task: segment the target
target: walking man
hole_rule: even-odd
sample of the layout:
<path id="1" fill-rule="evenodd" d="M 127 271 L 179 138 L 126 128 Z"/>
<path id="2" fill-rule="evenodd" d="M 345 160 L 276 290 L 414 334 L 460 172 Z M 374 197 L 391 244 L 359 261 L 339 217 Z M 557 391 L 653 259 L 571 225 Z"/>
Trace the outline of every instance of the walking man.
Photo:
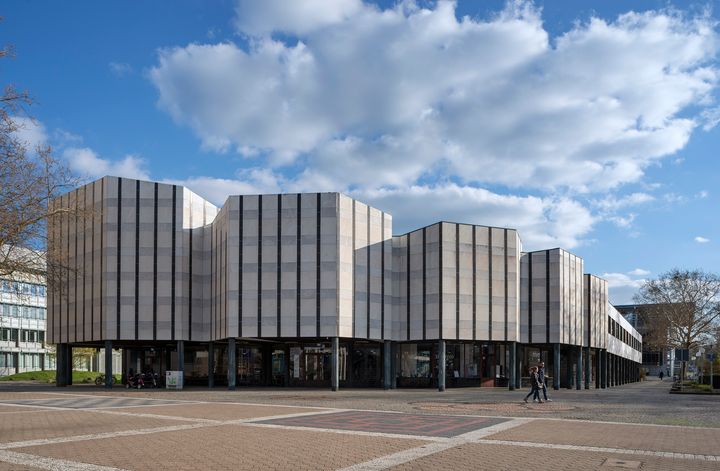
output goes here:
<path id="1" fill-rule="evenodd" d="M 528 398 L 532 395 L 533 397 L 533 401 L 536 402 L 543 403 L 542 398 L 541 400 L 539 394 L 540 384 L 538 374 L 538 367 L 532 366 L 529 370 L 531 387 L 531 391 L 525 396 L 524 401 L 526 403 L 528 402 Z"/>
<path id="2" fill-rule="evenodd" d="M 548 399 L 547 392 L 547 383 L 545 373 L 545 365 L 543 361 L 540 361 L 538 365 L 538 379 L 541 391 L 542 391 L 545 402 L 552 402 L 552 399 Z"/>

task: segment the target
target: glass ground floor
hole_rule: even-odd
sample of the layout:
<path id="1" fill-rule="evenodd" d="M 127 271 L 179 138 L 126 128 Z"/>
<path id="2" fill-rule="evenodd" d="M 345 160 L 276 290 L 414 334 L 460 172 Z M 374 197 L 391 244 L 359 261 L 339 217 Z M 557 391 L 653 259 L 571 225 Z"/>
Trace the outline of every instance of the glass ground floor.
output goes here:
<path id="1" fill-rule="evenodd" d="M 183 371 L 185 385 L 238 387 L 249 386 L 290 386 L 332 388 L 382 387 L 391 388 L 497 387 L 520 388 L 529 386 L 529 367 L 544 361 L 548 384 L 558 388 L 599 388 L 639 380 L 638 364 L 609 354 L 604 350 L 554 344 L 527 345 L 510 342 L 466 342 L 458 341 L 380 342 L 336 338 L 326 339 L 264 341 L 255 339 L 237 339 L 207 343 L 181 341 L 169 343 L 155 342 L 109 342 L 98 348 L 122 348 L 123 380 L 130 373 L 158 373 L 162 378 L 167 370 Z M 68 350 L 76 345 L 60 344 L 58 350 L 58 384 L 66 383 L 67 369 L 61 359 L 72 355 Z"/>

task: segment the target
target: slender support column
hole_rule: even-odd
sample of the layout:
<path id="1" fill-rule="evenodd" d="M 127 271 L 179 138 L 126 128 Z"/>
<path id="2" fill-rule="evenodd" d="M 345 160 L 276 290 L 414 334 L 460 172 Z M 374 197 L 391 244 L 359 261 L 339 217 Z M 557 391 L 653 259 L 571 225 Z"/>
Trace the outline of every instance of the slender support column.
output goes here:
<path id="1" fill-rule="evenodd" d="M 438 391 L 442 392 L 445 391 L 446 369 L 446 344 L 445 340 L 440 340 L 438 343 L 438 364 L 437 368 L 438 380 Z"/>
<path id="2" fill-rule="evenodd" d="M 582 378 L 583 374 L 583 349 L 580 345 L 577 349 L 577 354 L 576 377 L 576 389 L 581 390 L 583 386 L 583 382 Z"/>
<path id="3" fill-rule="evenodd" d="M 383 372 L 384 370 L 383 388 L 388 391 L 391 387 L 392 375 L 392 352 L 391 341 L 385 339 L 384 343 L 383 360 Z"/>
<path id="4" fill-rule="evenodd" d="M 332 346 L 331 367 L 331 391 L 338 391 L 339 387 L 339 337 L 332 337 L 331 342 Z"/>
<path id="5" fill-rule="evenodd" d="M 183 386 L 184 384 L 184 366 L 185 362 L 184 357 L 184 341 L 180 340 L 178 341 L 177 342 L 177 356 L 178 366 L 177 371 L 178 371 L 182 372 L 183 378 Z"/>
<path id="6" fill-rule="evenodd" d="M 227 351 L 228 360 L 227 365 L 227 378 L 228 390 L 235 390 L 236 384 L 237 371 L 236 350 L 236 341 L 233 337 L 228 340 Z"/>
<path id="7" fill-rule="evenodd" d="M 596 375 L 595 388 L 598 389 L 601 387 L 601 350 L 599 349 L 595 349 L 595 361 Z"/>
<path id="8" fill-rule="evenodd" d="M 509 382 L 509 390 L 511 391 L 515 390 L 515 383 L 517 375 L 517 346 L 516 342 L 510 342 L 509 347 L 509 351 L 510 355 L 509 361 L 510 363 L 508 368 L 510 373 Z"/>
<path id="9" fill-rule="evenodd" d="M 208 350 L 208 387 L 213 389 L 215 380 L 214 375 L 215 364 L 214 351 L 214 343 L 209 341 Z"/>
<path id="10" fill-rule="evenodd" d="M 607 353 L 605 349 L 600 349 L 599 353 L 600 359 L 600 388 L 604 390 L 607 386 Z"/>
<path id="11" fill-rule="evenodd" d="M 285 368 L 284 369 L 284 377 L 283 386 L 288 387 L 290 383 L 290 376 L 291 378 L 290 369 L 290 348 L 287 344 L 284 349 L 284 360 L 285 358 L 284 364 Z"/>
<path id="12" fill-rule="evenodd" d="M 67 378 L 67 385 L 73 385 L 73 380 L 72 376 L 74 364 L 73 363 L 73 350 L 71 345 L 67 343 L 67 352 L 66 356 L 67 364 L 66 370 Z"/>
<path id="13" fill-rule="evenodd" d="M 516 366 L 514 370 L 515 372 L 515 385 L 516 389 L 521 389 L 521 381 L 522 375 L 521 366 L 521 362 L 518 358 L 524 354 L 524 348 L 524 347 L 517 346 L 519 344 L 515 343 L 516 344 Z M 523 349 L 522 351 L 519 349 Z"/>
<path id="14" fill-rule="evenodd" d="M 391 347 L 392 353 L 391 379 L 391 389 L 397 389 L 397 369 L 399 362 L 399 344 L 393 342 Z"/>
<path id="15" fill-rule="evenodd" d="M 561 344 L 557 343 L 553 345 L 553 389 L 558 390 L 560 386 L 560 345 Z"/>
<path id="16" fill-rule="evenodd" d="M 105 373 L 105 388 L 108 389 L 112 388 L 113 372 L 113 359 L 112 355 L 113 351 L 113 344 L 111 340 L 106 340 L 104 349 L 105 359 L 104 371 Z"/>
<path id="17" fill-rule="evenodd" d="M 571 346 L 567 346 L 566 351 L 567 351 L 566 368 L 566 379 L 567 383 L 566 388 L 572 390 L 574 381 L 573 368 L 574 361 L 575 361 L 573 353 L 573 349 Z"/>
<path id="18" fill-rule="evenodd" d="M 585 347 L 585 389 L 590 389 L 591 376 L 592 366 L 590 359 L 591 359 L 590 349 L 589 347 Z"/>
<path id="19" fill-rule="evenodd" d="M 67 386 L 67 375 L 66 371 L 67 363 L 66 357 L 67 353 L 67 344 L 60 343 L 56 345 L 56 387 L 63 387 Z"/>

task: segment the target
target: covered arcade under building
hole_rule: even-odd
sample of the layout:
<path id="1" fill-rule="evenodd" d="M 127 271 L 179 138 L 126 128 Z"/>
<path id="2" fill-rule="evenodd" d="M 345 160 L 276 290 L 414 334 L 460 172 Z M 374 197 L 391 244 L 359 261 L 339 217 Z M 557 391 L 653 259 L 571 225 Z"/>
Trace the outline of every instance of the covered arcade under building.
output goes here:
<path id="1" fill-rule="evenodd" d="M 543 359 L 554 387 L 601 388 L 638 380 L 642 338 L 608 303 L 606 281 L 584 273 L 583 259 L 560 248 L 524 253 L 520 237 L 515 229 L 441 222 L 393 237 L 392 216 L 340 193 L 313 193 L 230 196 L 219 209 L 182 186 L 106 176 L 55 199 L 52 206 L 81 209 L 56 218 L 49 223 L 50 250 L 72 268 L 64 279 L 48 292 L 48 340 L 57 345 L 58 386 L 70 384 L 72 347 L 123 349 L 123 371 L 183 370 L 186 384 L 219 385 L 258 385 L 340 387 L 432 387 L 477 386 L 522 387 L 529 366 Z"/>

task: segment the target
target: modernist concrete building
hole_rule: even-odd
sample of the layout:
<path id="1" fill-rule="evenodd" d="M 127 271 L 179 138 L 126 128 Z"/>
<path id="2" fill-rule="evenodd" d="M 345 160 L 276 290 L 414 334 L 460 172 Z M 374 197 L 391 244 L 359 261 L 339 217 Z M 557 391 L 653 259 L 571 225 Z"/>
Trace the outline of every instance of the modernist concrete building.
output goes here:
<path id="1" fill-rule="evenodd" d="M 584 273 L 582 259 L 562 249 L 525 253 L 517 230 L 441 222 L 401 235 L 393 235 L 391 215 L 339 193 L 230 196 L 220 210 L 182 186 L 106 176 L 56 199 L 54 205 L 84 209 L 83 216 L 59 217 L 50 224 L 50 242 L 62 251 L 63 261 L 74 268 L 58 289 L 49 293 L 49 337 L 64 359 L 74 345 L 124 349 L 125 370 L 183 370 L 186 383 L 225 384 L 232 388 L 239 384 L 396 387 L 411 386 L 438 387 L 472 385 L 519 387 L 529 365 L 543 359 L 556 387 L 600 387 L 637 379 L 641 336 L 617 317 L 608 302 L 606 281 Z M 67 384 L 67 360 L 59 362 L 58 385 Z"/>
<path id="2" fill-rule="evenodd" d="M 18 274 L 0 280 L 0 377 L 24 372 L 51 369 L 55 367 L 46 347 L 46 289 L 44 279 L 40 276 L 32 274 Z"/>

